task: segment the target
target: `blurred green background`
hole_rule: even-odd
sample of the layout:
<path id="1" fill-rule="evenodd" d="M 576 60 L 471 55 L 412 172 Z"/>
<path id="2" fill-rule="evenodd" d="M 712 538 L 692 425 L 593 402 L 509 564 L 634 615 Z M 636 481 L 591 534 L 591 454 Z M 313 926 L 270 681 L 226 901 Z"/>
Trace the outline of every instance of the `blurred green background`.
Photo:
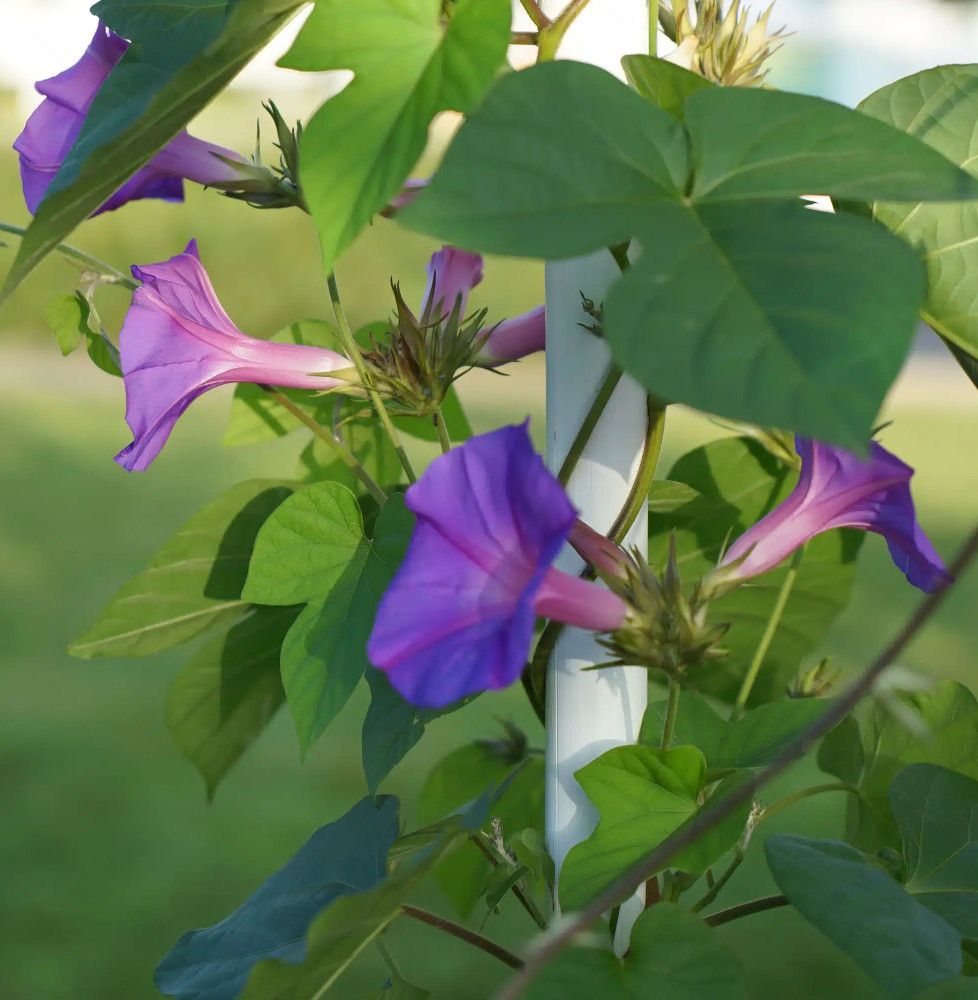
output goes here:
<path id="1" fill-rule="evenodd" d="M 201 781 L 168 739 L 161 716 L 166 686 L 190 650 L 143 660 L 72 660 L 64 648 L 96 615 L 103 604 L 198 507 L 241 478 L 292 473 L 301 443 L 297 436 L 245 449 L 221 448 L 230 392 L 219 389 L 191 407 L 150 472 L 128 475 L 111 461 L 128 439 L 121 382 L 96 371 L 82 355 L 62 360 L 43 320 L 44 303 L 55 293 L 71 290 L 77 275 L 71 265 L 52 257 L 0 313 L 0 705 L 0 777 L 4 806 L 0 837 L 0 992 L 4 1000 L 141 1000 L 155 996 L 151 969 L 184 930 L 219 920 L 301 845 L 316 827 L 339 816 L 366 791 L 359 761 L 363 690 L 303 763 L 285 711 L 206 804 Z M 120 267 L 166 259 L 195 237 L 221 300 L 243 330 L 264 336 L 295 319 L 327 315 L 328 305 L 312 226 L 299 212 L 259 212 L 193 187 L 184 206 L 140 203 L 91 221 L 74 237 L 75 244 Z M 894 392 L 883 441 L 919 470 L 915 485 L 922 521 L 946 557 L 976 518 L 978 399 L 949 362 L 924 356 Z M 876 998 L 870 980 L 787 909 L 733 923 L 719 931 L 749 968 L 752 998 Z M 409 301 L 420 298 L 431 244 L 378 220 L 346 257 L 339 274 L 349 313 L 356 322 L 384 317 L 390 309 L 389 277 L 400 279 Z M 883 645 L 917 599 L 875 537 L 865 546 L 853 603 L 823 645 L 843 667 L 859 667 Z M 389 940 L 407 975 L 446 1000 L 485 1000 L 501 974 L 492 960 L 425 927 L 401 920 Z M 517 690 L 482 698 L 462 712 L 435 724 L 384 789 L 405 795 L 408 821 L 412 798 L 433 762 L 470 738 L 495 735 L 498 715 L 515 719 L 539 746 L 543 736 Z M 902 665 L 978 685 L 973 653 L 978 575 L 965 579 Z M 538 440 L 543 428 L 544 384 L 541 360 L 533 358 L 509 377 L 471 376 L 460 386 L 477 430 L 532 415 Z M 530 308 L 543 298 L 541 267 L 493 260 L 473 303 L 490 306 L 495 319 Z M 225 97 L 194 127 L 198 135 L 247 150 L 259 97 L 238 92 Z M 0 98 L 0 220 L 27 223 L 10 143 L 21 124 L 12 101 Z M 772 827 L 824 837 L 841 833 L 842 800 L 824 796 L 781 813 Z M 723 432 L 703 418 L 678 409 L 670 418 L 662 471 L 686 448 Z M 756 850 L 723 897 L 729 904 L 774 890 Z M 371 952 L 331 994 L 354 1000 L 381 986 L 384 968 Z M 486 932 L 516 946 L 533 928 L 507 901 Z M 101 296 L 108 327 L 115 331 L 128 302 L 125 293 L 108 288 Z M 964 980 L 928 994 L 942 998 L 978 996 L 976 982 Z M 768 798 L 815 776 L 814 764 L 805 763 Z M 420 904 L 447 911 L 449 905 L 431 889 Z M 0 250 L 0 272 L 13 257 L 9 247 Z M 283 101 L 288 116 L 306 109 Z"/>

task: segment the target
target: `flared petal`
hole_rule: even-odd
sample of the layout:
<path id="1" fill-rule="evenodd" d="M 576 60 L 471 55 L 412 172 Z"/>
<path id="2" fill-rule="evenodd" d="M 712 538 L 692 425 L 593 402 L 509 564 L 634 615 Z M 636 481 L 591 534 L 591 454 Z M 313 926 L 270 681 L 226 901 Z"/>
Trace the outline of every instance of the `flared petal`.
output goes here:
<path id="1" fill-rule="evenodd" d="M 118 463 L 131 471 L 145 470 L 160 451 L 179 417 L 194 399 L 212 387 L 233 382 L 251 382 L 324 391 L 346 383 L 316 374 L 350 367 L 349 362 L 342 354 L 322 348 L 266 341 L 247 336 L 235 326 L 219 302 L 198 254 L 194 240 L 184 252 L 162 263 L 132 267 L 133 275 L 143 283 L 135 292 L 120 334 L 120 356 L 127 397 L 126 419 L 134 436 L 133 442 L 115 457 Z"/>
<path id="2" fill-rule="evenodd" d="M 566 494 L 533 449 L 525 425 L 508 427 L 474 438 L 433 462 L 420 481 L 407 490 L 406 501 L 418 518 L 407 556 L 382 600 L 368 647 L 371 662 L 386 672 L 395 688 L 414 705 L 443 706 L 473 692 L 507 686 L 520 675 L 531 641 L 535 617 L 534 602 L 549 569 L 568 536 L 576 516 Z"/>

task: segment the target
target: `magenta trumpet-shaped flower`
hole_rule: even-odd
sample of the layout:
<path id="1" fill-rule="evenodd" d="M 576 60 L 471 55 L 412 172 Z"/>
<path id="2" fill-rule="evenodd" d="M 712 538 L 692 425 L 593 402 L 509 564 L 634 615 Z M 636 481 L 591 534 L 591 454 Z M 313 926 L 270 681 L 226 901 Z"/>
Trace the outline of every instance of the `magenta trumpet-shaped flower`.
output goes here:
<path id="1" fill-rule="evenodd" d="M 368 647 L 370 660 L 387 674 L 393 686 L 413 705 L 441 707 L 475 692 L 506 687 L 520 677 L 531 643 L 537 615 L 596 631 L 614 631 L 624 623 L 628 610 L 623 600 L 600 585 L 554 569 L 551 565 L 570 534 L 577 517 L 563 489 L 534 451 L 525 425 L 507 427 L 473 438 L 433 462 L 420 480 L 407 491 L 406 502 L 418 517 L 406 558 L 381 602 Z"/>
<path id="2" fill-rule="evenodd" d="M 86 115 L 100 87 L 127 50 L 129 43 L 100 22 L 89 46 L 75 65 L 55 76 L 37 83 L 36 90 L 45 98 L 30 117 L 12 146 L 19 155 L 23 192 L 28 209 L 34 214 L 81 130 Z M 242 179 L 237 169 L 218 157 L 225 157 L 243 164 L 247 162 L 235 152 L 193 137 L 184 130 L 172 140 L 103 204 L 95 214 L 117 208 L 129 201 L 145 198 L 183 201 L 183 178 L 205 185 L 233 185 Z"/>
<path id="3" fill-rule="evenodd" d="M 184 252 L 158 264 L 131 267 L 133 275 L 143 283 L 135 292 L 120 334 L 120 356 L 126 391 L 126 418 L 135 440 L 115 457 L 117 462 L 129 471 L 145 470 L 161 450 L 179 417 L 194 399 L 211 388 L 228 383 L 247 382 L 326 391 L 349 383 L 317 374 L 351 367 L 344 355 L 324 348 L 267 341 L 247 336 L 236 327 L 221 306 L 199 257 L 195 240 L 190 242 Z"/>
<path id="4" fill-rule="evenodd" d="M 801 460 L 801 472 L 795 489 L 783 502 L 739 537 L 725 554 L 719 572 L 724 580 L 746 579 L 771 570 L 813 536 L 843 526 L 877 533 L 886 538 L 893 561 L 913 586 L 930 593 L 952 582 L 945 566 L 917 522 L 909 484 L 914 470 L 875 442 L 870 442 L 870 460 L 862 459 L 840 448 L 799 437 L 795 444 Z"/>
<path id="5" fill-rule="evenodd" d="M 483 258 L 479 255 L 466 252 L 451 246 L 444 246 L 431 257 L 427 269 L 429 279 L 423 302 L 426 307 L 430 300 L 435 315 L 445 316 L 451 313 L 457 301 L 460 301 L 460 313 L 464 315 L 469 292 L 483 280 Z M 480 349 L 480 360 L 487 365 L 496 365 L 515 360 L 545 349 L 545 307 L 541 305 L 519 316 L 502 321 L 491 328 Z"/>

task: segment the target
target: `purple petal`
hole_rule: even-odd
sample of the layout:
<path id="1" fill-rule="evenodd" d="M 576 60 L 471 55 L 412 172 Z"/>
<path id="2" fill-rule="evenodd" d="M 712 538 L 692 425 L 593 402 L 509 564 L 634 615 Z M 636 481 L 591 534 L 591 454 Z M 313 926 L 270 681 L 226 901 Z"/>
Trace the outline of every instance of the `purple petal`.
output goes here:
<path id="1" fill-rule="evenodd" d="M 951 582 L 945 567 L 917 522 L 909 485 L 914 470 L 875 442 L 871 442 L 868 462 L 840 448 L 798 437 L 795 443 L 803 464 L 796 488 L 781 504 L 744 533 L 728 550 L 722 565 L 730 565 L 742 560 L 735 570 L 736 578 L 751 578 L 775 567 L 810 538 L 842 526 L 874 532 L 886 536 L 894 561 L 913 585 L 930 592 Z"/>
<path id="2" fill-rule="evenodd" d="M 373 663 L 387 672 L 393 686 L 414 704 L 433 707 L 448 704 L 472 692 L 506 686 L 520 675 L 531 640 L 535 618 L 534 601 L 549 568 L 569 534 L 576 515 L 562 488 L 533 450 L 525 425 L 507 427 L 472 439 L 433 462 L 420 481 L 409 489 L 405 498 L 418 519 L 405 561 L 382 599 L 367 651 Z"/>
<path id="3" fill-rule="evenodd" d="M 132 267 L 133 275 L 144 283 L 135 292 L 120 334 L 120 354 L 127 399 L 126 417 L 135 441 L 116 456 L 117 462 L 131 471 L 146 469 L 164 445 L 178 418 L 195 398 L 214 386 L 234 382 L 249 382 L 321 390 L 343 386 L 342 380 L 321 377 L 315 373 L 349 368 L 349 360 L 336 352 L 312 346 L 270 342 L 246 336 L 234 325 L 219 302 L 198 255 L 194 240 L 184 252 L 163 263 Z"/>
<path id="4" fill-rule="evenodd" d="M 542 305 L 524 314 L 504 321 L 494 327 L 482 346 L 480 353 L 483 358 L 491 362 L 499 363 L 516 360 L 538 351 L 544 350 L 546 334 L 545 307 Z"/>
<path id="5" fill-rule="evenodd" d="M 428 282 L 422 305 L 422 312 L 430 305 L 434 316 L 445 316 L 451 313 L 460 297 L 459 313 L 464 315 L 469 292 L 483 280 L 483 260 L 480 256 L 445 245 L 432 256 L 427 267 Z"/>

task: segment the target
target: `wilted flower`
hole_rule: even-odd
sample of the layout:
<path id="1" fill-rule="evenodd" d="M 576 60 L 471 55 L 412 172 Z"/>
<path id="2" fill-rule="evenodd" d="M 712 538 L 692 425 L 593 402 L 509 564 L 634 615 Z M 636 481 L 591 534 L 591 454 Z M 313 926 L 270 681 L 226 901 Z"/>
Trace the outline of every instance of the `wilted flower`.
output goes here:
<path id="1" fill-rule="evenodd" d="M 614 631 L 624 624 L 629 609 L 623 600 L 600 585 L 551 568 L 577 518 L 564 490 L 534 451 L 525 425 L 506 427 L 474 438 L 435 460 L 419 481 L 407 490 L 406 502 L 418 517 L 406 558 L 381 602 L 368 647 L 370 660 L 387 674 L 393 686 L 412 704 L 429 707 L 444 706 L 474 692 L 508 686 L 520 676 L 529 650 L 537 615 L 596 631 Z"/>
<path id="2" fill-rule="evenodd" d="M 845 527 L 874 532 L 886 538 L 893 561 L 912 585 L 930 593 L 952 582 L 945 566 L 917 522 L 909 484 L 914 470 L 875 442 L 871 442 L 868 462 L 838 447 L 799 437 L 795 443 L 802 462 L 798 484 L 785 500 L 733 543 L 713 576 L 722 586 L 768 572 L 811 538 L 826 531 Z"/>
<path id="3" fill-rule="evenodd" d="M 19 155 L 23 190 L 28 209 L 34 214 L 81 130 L 86 114 L 102 84 L 127 50 L 129 43 L 100 22 L 89 46 L 75 65 L 55 76 L 37 83 L 36 90 L 45 98 L 30 117 L 13 147 Z M 238 187 L 246 177 L 254 178 L 253 166 L 235 152 L 196 138 L 183 131 L 172 140 L 103 204 L 95 214 L 117 208 L 129 201 L 145 198 L 182 201 L 184 178 L 206 185 Z M 240 167 L 227 163 L 225 158 L 236 162 Z"/>
<path id="4" fill-rule="evenodd" d="M 115 457 L 117 462 L 129 471 L 146 469 L 162 448 L 177 420 L 193 400 L 211 388 L 228 383 L 245 382 L 318 390 L 326 390 L 349 384 L 347 379 L 321 377 L 318 373 L 348 369 L 351 363 L 341 354 L 324 348 L 267 341 L 247 336 L 236 327 L 222 308 L 198 255 L 196 241 L 191 241 L 184 252 L 158 264 L 131 267 L 133 275 L 143 283 L 135 292 L 121 331 L 119 348 L 127 398 L 126 418 L 135 440 Z"/>

